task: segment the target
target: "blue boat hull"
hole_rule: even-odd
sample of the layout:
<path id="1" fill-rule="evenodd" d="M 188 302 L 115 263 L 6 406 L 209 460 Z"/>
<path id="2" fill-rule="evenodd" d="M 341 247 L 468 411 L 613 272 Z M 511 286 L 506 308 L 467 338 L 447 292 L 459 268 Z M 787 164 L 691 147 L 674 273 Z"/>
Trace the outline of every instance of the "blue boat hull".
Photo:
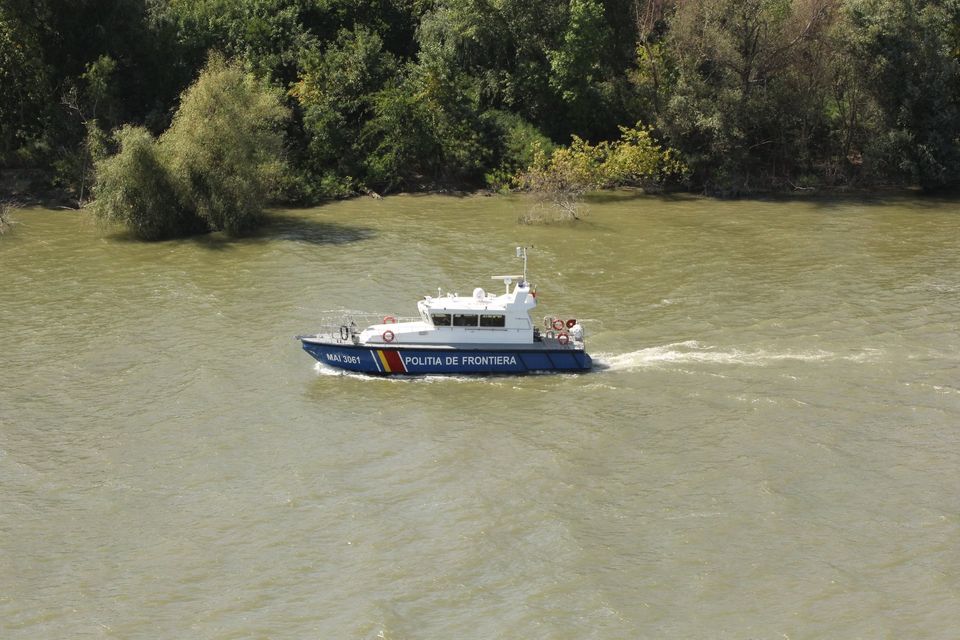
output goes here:
<path id="1" fill-rule="evenodd" d="M 522 374 L 532 372 L 583 372 L 592 369 L 592 359 L 585 351 L 573 349 L 526 349 L 513 347 L 492 349 L 436 349 L 409 347 L 395 347 L 385 348 L 359 345 L 322 343 L 301 338 L 303 349 L 321 363 L 346 370 L 375 375 L 473 374 Z"/>

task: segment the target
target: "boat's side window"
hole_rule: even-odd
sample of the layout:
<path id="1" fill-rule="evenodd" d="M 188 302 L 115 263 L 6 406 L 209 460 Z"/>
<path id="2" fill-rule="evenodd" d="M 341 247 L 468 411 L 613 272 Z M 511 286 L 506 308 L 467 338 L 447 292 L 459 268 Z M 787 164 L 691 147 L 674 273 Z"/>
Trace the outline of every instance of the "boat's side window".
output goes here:
<path id="1" fill-rule="evenodd" d="M 453 314 L 453 326 L 464 327 L 474 327 L 478 326 L 478 316 L 474 314 Z"/>
<path id="2" fill-rule="evenodd" d="M 505 316 L 498 314 L 485 314 L 480 316 L 480 327 L 505 327 Z"/>
<path id="3" fill-rule="evenodd" d="M 431 319 L 434 326 L 451 326 L 451 316 L 448 314 L 432 314 Z"/>

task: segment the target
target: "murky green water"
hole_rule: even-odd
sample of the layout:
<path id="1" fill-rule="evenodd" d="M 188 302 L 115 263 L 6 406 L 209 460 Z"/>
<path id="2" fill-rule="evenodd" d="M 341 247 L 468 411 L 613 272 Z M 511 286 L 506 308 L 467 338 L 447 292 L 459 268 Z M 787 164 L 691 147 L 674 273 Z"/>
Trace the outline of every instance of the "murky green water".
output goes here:
<path id="1" fill-rule="evenodd" d="M 960 205 L 925 201 L 786 203 L 614 197 L 597 201 L 581 226 L 525 227 L 514 224 L 523 203 L 499 198 L 396 197 L 277 214 L 279 222 L 260 238 L 232 243 L 216 238 L 142 245 L 102 234 L 79 214 L 23 211 L 0 247 L 0 638 L 953 638 L 960 619 Z M 582 319 L 599 370 L 588 375 L 515 378 L 382 380 L 320 372 L 292 337 L 345 310 L 410 314 L 415 300 L 439 287 L 462 293 L 515 265 L 516 244 L 531 244 L 531 279 L 540 287 L 540 310 Z"/>

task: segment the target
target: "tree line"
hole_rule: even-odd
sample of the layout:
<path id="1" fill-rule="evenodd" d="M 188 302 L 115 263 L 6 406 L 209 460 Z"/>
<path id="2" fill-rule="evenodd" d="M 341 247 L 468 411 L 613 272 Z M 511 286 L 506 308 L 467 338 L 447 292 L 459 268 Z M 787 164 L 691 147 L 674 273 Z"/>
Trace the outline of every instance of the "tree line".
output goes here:
<path id="1" fill-rule="evenodd" d="M 242 201 L 217 200 L 215 181 L 204 182 L 203 167 L 240 168 L 203 149 L 228 152 L 234 116 L 220 117 L 218 128 L 191 131 L 187 123 L 221 101 L 216 97 L 190 117 L 178 116 L 203 69 L 219 75 L 223 91 L 231 81 L 270 96 L 277 109 L 253 98 L 263 150 L 278 144 L 280 162 L 247 183 L 266 189 L 274 200 L 306 203 L 368 191 L 521 186 L 532 168 L 549 168 L 551 153 L 611 149 L 627 135 L 673 158 L 670 171 L 642 176 L 702 192 L 725 195 L 838 186 L 913 185 L 932 191 L 960 185 L 960 0 L 0 0 L 0 168 L 29 170 L 38 184 L 66 189 L 78 200 L 88 200 L 98 166 L 111 175 L 105 160 L 125 146 L 164 167 L 152 189 L 170 189 L 181 216 L 228 224 L 218 212 Z M 624 183 L 594 176 L 588 184 Z M 108 181 L 98 191 L 119 197 Z M 272 163 L 248 149 L 264 166 Z"/>

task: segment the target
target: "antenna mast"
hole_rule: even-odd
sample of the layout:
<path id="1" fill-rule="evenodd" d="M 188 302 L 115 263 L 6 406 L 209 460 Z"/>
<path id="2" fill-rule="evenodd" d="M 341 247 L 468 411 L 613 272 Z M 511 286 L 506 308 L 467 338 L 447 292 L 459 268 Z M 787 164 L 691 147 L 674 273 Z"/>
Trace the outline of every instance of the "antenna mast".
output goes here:
<path id="1" fill-rule="evenodd" d="M 523 282 L 526 283 L 527 281 L 527 247 L 517 247 L 516 252 L 517 258 L 523 258 Z"/>

